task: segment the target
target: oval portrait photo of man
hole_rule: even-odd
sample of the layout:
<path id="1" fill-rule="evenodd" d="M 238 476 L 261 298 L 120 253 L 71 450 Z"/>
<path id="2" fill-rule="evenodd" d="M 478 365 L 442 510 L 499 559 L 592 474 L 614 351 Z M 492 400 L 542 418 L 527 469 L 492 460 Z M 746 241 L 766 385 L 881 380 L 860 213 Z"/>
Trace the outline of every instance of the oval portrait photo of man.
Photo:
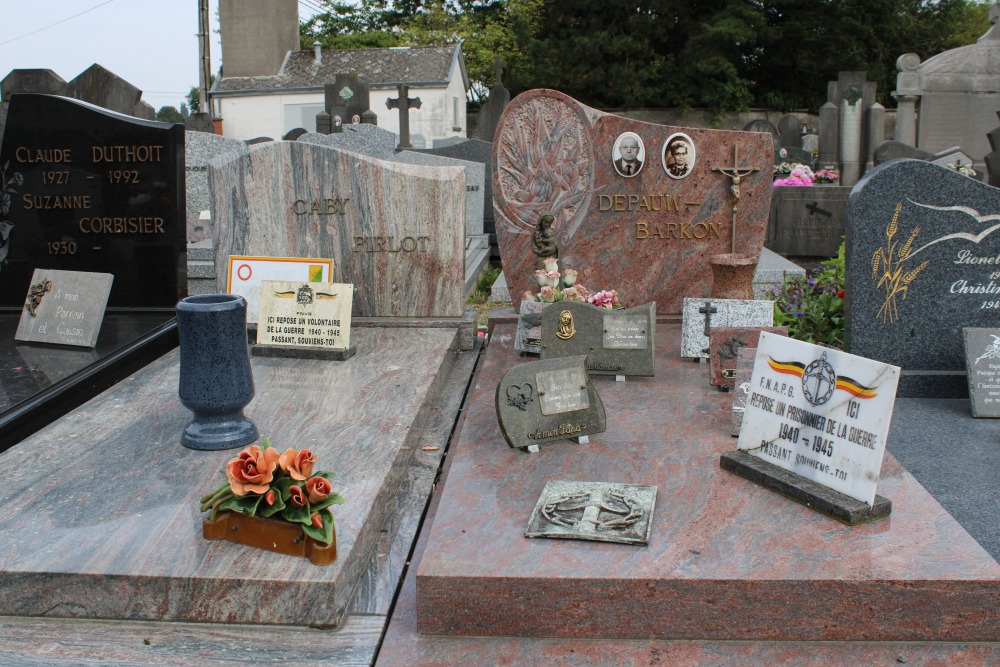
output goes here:
<path id="1" fill-rule="evenodd" d="M 636 175 L 642 170 L 645 160 L 645 151 L 643 142 L 635 132 L 623 132 L 616 140 L 613 146 L 612 156 L 615 169 L 619 175 L 626 177 L 632 177 Z"/>
<path id="2" fill-rule="evenodd" d="M 687 177 L 693 170 L 696 158 L 696 150 L 693 142 L 688 135 L 681 133 L 676 133 L 667 138 L 663 146 L 662 161 L 664 169 L 671 178 L 680 179 Z"/>

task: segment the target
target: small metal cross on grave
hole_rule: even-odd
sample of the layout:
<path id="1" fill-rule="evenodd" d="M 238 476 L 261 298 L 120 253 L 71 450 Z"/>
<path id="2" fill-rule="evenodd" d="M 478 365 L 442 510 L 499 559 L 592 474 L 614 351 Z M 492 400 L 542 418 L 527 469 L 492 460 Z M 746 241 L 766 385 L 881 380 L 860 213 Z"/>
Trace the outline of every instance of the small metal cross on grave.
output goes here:
<path id="1" fill-rule="evenodd" d="M 814 202 L 804 207 L 809 211 L 810 215 L 820 214 L 826 217 L 832 217 L 832 213 L 819 207 L 818 202 Z"/>
<path id="2" fill-rule="evenodd" d="M 399 109 L 399 118 L 400 136 L 398 148 L 403 149 L 412 148 L 410 143 L 409 122 L 408 112 L 412 108 L 421 109 L 421 101 L 419 97 L 413 98 L 408 97 L 408 86 L 405 84 L 398 84 L 398 98 L 386 100 L 386 105 L 388 109 Z"/>
<path id="3" fill-rule="evenodd" d="M 758 167 L 739 167 L 738 146 L 734 146 L 734 155 L 733 166 L 729 167 L 712 167 L 712 171 L 720 173 L 732 180 L 731 191 L 734 199 L 732 209 L 732 253 L 736 254 L 736 229 L 737 211 L 741 194 L 740 188 L 741 178 L 749 175 L 760 170 Z"/>
<path id="4" fill-rule="evenodd" d="M 706 301 L 703 307 L 699 308 L 698 312 L 705 315 L 705 319 L 704 336 L 709 337 L 711 333 L 710 329 L 711 321 L 711 315 L 717 313 L 718 309 L 712 305 L 711 301 Z M 702 352 L 708 352 L 709 348 L 707 347 L 702 349 Z"/>
<path id="5" fill-rule="evenodd" d="M 507 64 L 497 56 L 495 56 L 493 61 L 493 65 L 495 73 L 495 81 L 494 86 L 502 86 L 502 81 L 501 79 L 503 70 L 506 68 Z"/>

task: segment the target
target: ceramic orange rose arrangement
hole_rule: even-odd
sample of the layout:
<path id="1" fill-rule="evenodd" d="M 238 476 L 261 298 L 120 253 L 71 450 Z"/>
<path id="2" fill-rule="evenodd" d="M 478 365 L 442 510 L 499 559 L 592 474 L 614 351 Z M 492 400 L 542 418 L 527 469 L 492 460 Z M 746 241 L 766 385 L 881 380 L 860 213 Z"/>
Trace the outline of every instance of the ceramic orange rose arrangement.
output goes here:
<path id="1" fill-rule="evenodd" d="M 250 445 L 227 463 L 224 472 L 227 481 L 201 499 L 201 511 L 211 511 L 204 524 L 205 537 L 212 539 L 225 539 L 285 553 L 309 557 L 318 564 L 317 555 L 331 562 L 335 557 L 334 517 L 329 507 L 345 502 L 343 497 L 333 491 L 330 479 L 336 474 L 329 471 L 314 471 L 316 460 L 311 450 L 290 448 L 281 453 L 265 437 L 259 445 Z M 290 544 L 284 549 L 274 531 L 287 536 Z M 332 547 L 333 557 L 328 553 Z"/>

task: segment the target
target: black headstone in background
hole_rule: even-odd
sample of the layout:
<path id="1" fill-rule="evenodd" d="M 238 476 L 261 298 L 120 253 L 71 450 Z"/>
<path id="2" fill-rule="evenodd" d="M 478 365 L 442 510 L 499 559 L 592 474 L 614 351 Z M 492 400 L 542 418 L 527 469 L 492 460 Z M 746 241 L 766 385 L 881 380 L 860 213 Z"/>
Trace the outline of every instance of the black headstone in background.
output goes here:
<path id="1" fill-rule="evenodd" d="M 343 125 L 354 123 L 354 116 L 358 117 L 358 123 L 362 122 L 362 115 L 370 109 L 370 102 L 369 85 L 355 73 L 337 73 L 334 84 L 326 84 L 324 88 L 325 111 L 333 117 L 339 116 Z"/>
<path id="2" fill-rule="evenodd" d="M 111 273 L 115 276 L 108 308 L 172 308 L 186 292 L 184 154 L 184 126 L 128 117 L 68 98 L 36 94 L 19 94 L 11 97 L 0 153 L 0 240 L 0 299 L 0 307 L 22 307 L 35 268 Z"/>
<path id="3" fill-rule="evenodd" d="M 898 396 L 904 397 L 967 397 L 962 327 L 995 327 L 1000 318 L 1000 191 L 947 168 L 916 160 L 897 160 L 875 168 L 855 185 L 849 200 L 846 230 L 846 330 L 848 352 L 902 367 Z"/>

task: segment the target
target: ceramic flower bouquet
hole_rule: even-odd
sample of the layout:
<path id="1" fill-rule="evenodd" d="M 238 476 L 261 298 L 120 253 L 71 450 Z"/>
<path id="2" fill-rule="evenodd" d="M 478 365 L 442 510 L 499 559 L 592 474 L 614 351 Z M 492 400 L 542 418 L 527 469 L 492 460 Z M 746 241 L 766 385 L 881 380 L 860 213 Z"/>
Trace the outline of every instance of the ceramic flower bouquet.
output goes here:
<path id="1" fill-rule="evenodd" d="M 210 511 L 206 524 L 216 522 L 218 513 L 227 511 L 252 517 L 269 518 L 294 525 L 319 544 L 330 545 L 334 539 L 334 518 L 329 507 L 346 501 L 333 491 L 330 479 L 336 474 L 329 471 L 314 471 L 316 460 L 311 450 L 290 448 L 281 453 L 272 447 L 268 438 L 264 438 L 259 445 L 251 445 L 227 463 L 224 472 L 227 481 L 201 499 L 201 511 Z"/>
<path id="2" fill-rule="evenodd" d="M 535 270 L 535 277 L 540 289 L 537 294 L 527 290 L 522 296 L 522 301 L 534 302 L 553 303 L 566 300 L 584 302 L 611 310 L 620 304 L 618 292 L 614 290 L 602 290 L 592 294 L 581 284 L 577 283 L 578 271 L 566 267 L 560 274 L 557 258 L 545 258 L 544 263 L 545 269 Z"/>

